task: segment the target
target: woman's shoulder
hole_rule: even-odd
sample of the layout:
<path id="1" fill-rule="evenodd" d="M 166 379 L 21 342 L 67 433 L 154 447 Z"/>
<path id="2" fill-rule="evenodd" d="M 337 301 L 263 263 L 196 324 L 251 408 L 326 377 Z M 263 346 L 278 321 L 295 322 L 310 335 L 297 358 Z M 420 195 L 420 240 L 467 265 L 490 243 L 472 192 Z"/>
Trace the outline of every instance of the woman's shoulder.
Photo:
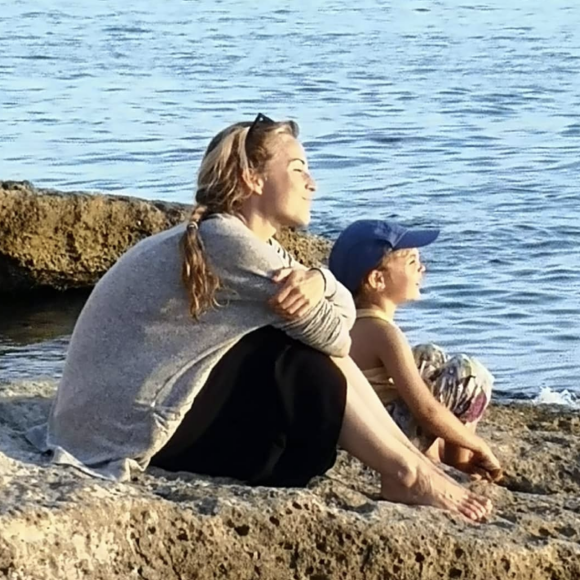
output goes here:
<path id="1" fill-rule="evenodd" d="M 236 216 L 224 214 L 217 214 L 201 222 L 199 229 L 202 241 L 211 258 L 216 264 L 225 267 L 229 265 L 244 268 L 255 269 L 259 271 L 266 269 L 281 268 L 285 265 L 276 247 L 260 239 Z"/>
<path id="2" fill-rule="evenodd" d="M 204 243 L 219 243 L 225 245 L 237 245 L 241 247 L 266 248 L 269 246 L 257 237 L 241 220 L 235 216 L 226 214 L 214 214 L 200 223 L 199 230 Z"/>
<path id="3" fill-rule="evenodd" d="M 249 229 L 245 225 L 240 218 L 232 214 L 216 213 L 202 220 L 199 225 L 199 229 L 202 235 L 210 234 L 229 235 L 248 237 L 255 237 Z"/>

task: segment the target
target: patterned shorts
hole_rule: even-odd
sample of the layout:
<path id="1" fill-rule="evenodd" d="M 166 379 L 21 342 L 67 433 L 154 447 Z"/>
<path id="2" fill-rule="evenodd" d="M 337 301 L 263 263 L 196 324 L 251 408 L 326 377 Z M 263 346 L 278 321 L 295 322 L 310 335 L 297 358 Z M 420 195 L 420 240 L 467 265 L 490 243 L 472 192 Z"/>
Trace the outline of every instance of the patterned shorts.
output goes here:
<path id="1" fill-rule="evenodd" d="M 433 344 L 422 344 L 414 347 L 413 352 L 416 363 L 422 377 L 436 399 L 446 407 L 465 424 L 476 424 L 482 417 L 490 401 L 494 377 L 477 359 L 461 354 L 450 357 L 439 347 Z M 393 419 L 410 440 L 423 452 L 432 445 L 436 437 L 425 431 L 418 425 L 409 408 L 403 400 L 399 398 L 385 406 Z"/>

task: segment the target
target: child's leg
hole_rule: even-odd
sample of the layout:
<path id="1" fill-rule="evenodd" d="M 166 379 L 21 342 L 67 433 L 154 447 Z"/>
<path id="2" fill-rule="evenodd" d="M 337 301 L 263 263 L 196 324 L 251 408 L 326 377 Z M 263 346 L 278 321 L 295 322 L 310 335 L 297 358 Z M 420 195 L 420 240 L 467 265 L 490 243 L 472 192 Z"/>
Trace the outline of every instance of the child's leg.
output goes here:
<path id="1" fill-rule="evenodd" d="M 417 367 L 423 379 L 429 384 L 432 376 L 437 373 L 442 369 L 449 358 L 443 349 L 434 343 L 418 344 L 412 348 L 414 359 Z"/>
<path id="2" fill-rule="evenodd" d="M 433 442 L 424 452 L 425 456 L 435 463 L 445 462 L 443 458 L 445 451 L 445 444 L 444 440 L 438 437 Z"/>
<path id="3" fill-rule="evenodd" d="M 463 355 L 457 355 L 448 360 L 438 369 L 433 370 L 430 375 L 423 377 L 436 398 L 449 409 L 471 430 L 475 430 L 489 403 L 493 384 L 493 375 L 476 359 Z M 442 459 L 445 463 L 458 467 L 468 464 L 472 456 L 471 451 L 458 446 L 443 443 L 440 449 Z"/>
<path id="4" fill-rule="evenodd" d="M 485 367 L 475 359 L 462 355 L 455 356 L 450 359 L 441 347 L 434 344 L 422 344 L 413 347 L 415 361 L 423 379 L 437 400 L 453 412 L 466 426 L 474 431 L 478 423 L 489 403 L 494 378 Z M 422 451 L 428 458 L 437 463 L 442 461 L 447 464 L 458 467 L 469 462 L 472 455 L 471 451 L 461 447 L 447 444 L 442 440 L 423 430 L 404 401 L 400 398 L 387 405 L 387 410 L 397 425 L 418 449 Z"/>
<path id="5" fill-rule="evenodd" d="M 473 453 L 468 449 L 455 445 L 441 441 L 440 452 L 442 460 L 445 464 L 461 468 L 468 465 L 472 457 Z M 475 432 L 476 428 L 476 424 L 466 424 L 466 426 L 470 431 Z"/>
<path id="6" fill-rule="evenodd" d="M 436 463 L 441 463 L 441 457 L 438 447 L 440 439 L 425 431 L 415 418 L 412 412 L 403 399 L 399 398 L 386 405 L 387 411 L 396 424 L 417 449 L 421 451 L 424 455 Z"/>
<path id="7" fill-rule="evenodd" d="M 411 411 L 402 399 L 398 399 L 386 407 L 394 420 L 401 429 L 414 444 L 418 448 L 430 459 L 436 463 L 440 463 L 443 457 L 444 441 L 425 431 L 416 421 Z M 417 345 L 412 349 L 416 365 L 422 377 L 432 391 L 430 377 L 437 373 L 444 366 L 448 359 L 446 354 L 441 347 L 431 343 Z"/>

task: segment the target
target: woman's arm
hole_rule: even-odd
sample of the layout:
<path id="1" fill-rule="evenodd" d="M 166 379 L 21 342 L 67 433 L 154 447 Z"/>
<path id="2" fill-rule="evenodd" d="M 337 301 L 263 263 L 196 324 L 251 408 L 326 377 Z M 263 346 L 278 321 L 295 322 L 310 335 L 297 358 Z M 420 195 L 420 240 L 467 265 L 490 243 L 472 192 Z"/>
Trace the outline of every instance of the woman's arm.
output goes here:
<path id="1" fill-rule="evenodd" d="M 323 296 L 304 313 L 297 317 L 290 319 L 283 317 L 267 304 L 280 291 L 280 285 L 273 280 L 274 274 L 288 265 L 278 252 L 275 246 L 261 241 L 236 218 L 230 216 L 206 220 L 200 225 L 200 232 L 211 266 L 219 276 L 224 289 L 223 297 L 227 300 L 242 303 L 247 312 L 247 317 L 258 316 L 269 324 L 284 331 L 289 335 L 331 356 L 347 356 L 350 348 L 350 340 L 348 320 L 334 304 Z M 352 317 L 354 319 L 354 304 L 351 305 Z"/>
<path id="2" fill-rule="evenodd" d="M 329 269 L 324 267 L 308 268 L 293 258 L 276 240 L 272 239 L 270 243 L 281 257 L 286 268 L 308 271 L 317 271 L 322 278 L 324 285 L 324 298 L 332 303 L 336 311 L 344 320 L 350 330 L 353 326 L 356 318 L 356 314 L 352 295 L 335 277 Z"/>

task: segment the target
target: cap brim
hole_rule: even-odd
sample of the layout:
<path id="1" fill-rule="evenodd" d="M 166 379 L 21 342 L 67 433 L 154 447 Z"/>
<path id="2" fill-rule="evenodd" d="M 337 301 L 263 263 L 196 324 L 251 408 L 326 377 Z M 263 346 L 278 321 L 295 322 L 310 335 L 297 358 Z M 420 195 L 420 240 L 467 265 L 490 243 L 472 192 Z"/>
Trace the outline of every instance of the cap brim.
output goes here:
<path id="1" fill-rule="evenodd" d="M 416 248 L 427 246 L 436 240 L 441 230 L 436 229 L 422 230 L 417 229 L 415 230 L 407 230 L 397 242 L 394 249 L 394 250 Z"/>

